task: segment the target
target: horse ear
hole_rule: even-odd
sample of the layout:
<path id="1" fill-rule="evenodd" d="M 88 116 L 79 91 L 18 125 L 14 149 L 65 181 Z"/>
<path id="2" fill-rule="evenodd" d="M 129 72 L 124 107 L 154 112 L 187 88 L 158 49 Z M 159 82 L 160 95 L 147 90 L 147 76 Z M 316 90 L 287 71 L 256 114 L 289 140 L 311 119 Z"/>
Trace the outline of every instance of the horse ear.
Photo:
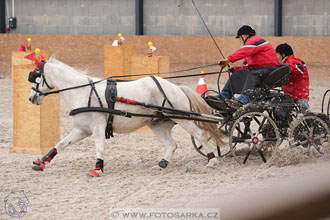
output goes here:
<path id="1" fill-rule="evenodd" d="M 55 60 L 56 58 L 56 56 L 58 52 L 54 52 L 50 57 L 49 60 Z"/>

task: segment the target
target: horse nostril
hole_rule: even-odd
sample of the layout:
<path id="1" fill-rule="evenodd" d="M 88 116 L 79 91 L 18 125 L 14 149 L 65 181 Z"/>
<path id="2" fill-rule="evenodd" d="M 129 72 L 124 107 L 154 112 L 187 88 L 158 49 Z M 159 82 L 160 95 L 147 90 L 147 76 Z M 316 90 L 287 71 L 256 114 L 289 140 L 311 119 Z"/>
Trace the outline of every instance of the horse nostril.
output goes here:
<path id="1" fill-rule="evenodd" d="M 32 100 L 30 96 L 29 99 L 30 102 Z"/>

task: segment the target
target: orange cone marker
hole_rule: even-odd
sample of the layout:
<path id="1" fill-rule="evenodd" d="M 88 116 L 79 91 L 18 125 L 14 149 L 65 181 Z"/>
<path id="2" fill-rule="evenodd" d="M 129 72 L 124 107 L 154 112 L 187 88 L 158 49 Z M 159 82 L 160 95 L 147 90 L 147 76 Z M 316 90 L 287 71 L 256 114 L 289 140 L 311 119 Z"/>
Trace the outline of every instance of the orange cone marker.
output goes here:
<path id="1" fill-rule="evenodd" d="M 204 93 L 207 89 L 208 90 L 205 80 L 205 76 L 203 75 L 201 75 L 199 80 L 198 83 L 196 90 L 197 93 L 200 94 Z M 201 71 L 201 74 L 204 74 L 204 71 Z M 207 92 L 206 94 L 208 94 Z"/>

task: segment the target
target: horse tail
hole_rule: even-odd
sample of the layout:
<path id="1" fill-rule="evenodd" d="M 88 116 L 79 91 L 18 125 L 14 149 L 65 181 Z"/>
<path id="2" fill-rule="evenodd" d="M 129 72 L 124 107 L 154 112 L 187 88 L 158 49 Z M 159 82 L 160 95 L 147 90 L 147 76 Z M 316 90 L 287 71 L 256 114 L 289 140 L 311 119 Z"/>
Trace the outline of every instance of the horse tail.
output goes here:
<path id="1" fill-rule="evenodd" d="M 212 114 L 212 108 L 210 108 L 204 100 L 195 92 L 188 87 L 186 86 L 180 86 L 181 89 L 185 94 L 187 96 L 190 103 L 190 111 L 206 114 Z M 218 129 L 217 125 L 218 124 L 205 122 L 195 121 L 195 123 L 199 128 L 208 132 L 213 140 L 216 142 L 219 147 L 225 143 L 221 140 L 224 136 L 224 134 Z"/>

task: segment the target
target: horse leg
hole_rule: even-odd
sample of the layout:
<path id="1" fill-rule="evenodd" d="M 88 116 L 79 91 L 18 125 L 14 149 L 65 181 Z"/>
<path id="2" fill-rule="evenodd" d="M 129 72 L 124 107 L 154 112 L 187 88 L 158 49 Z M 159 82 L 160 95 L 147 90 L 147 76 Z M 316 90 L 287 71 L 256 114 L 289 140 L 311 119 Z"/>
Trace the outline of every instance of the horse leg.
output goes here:
<path id="1" fill-rule="evenodd" d="M 96 159 L 97 157 L 96 165 L 95 169 L 91 169 L 88 173 L 88 175 L 95 177 L 99 177 L 101 173 L 105 172 L 104 171 L 104 163 L 102 155 L 103 151 L 104 153 L 105 137 L 105 128 L 102 126 L 98 126 L 93 129 L 93 135 L 94 141 L 96 148 Z"/>
<path id="2" fill-rule="evenodd" d="M 166 122 L 151 123 L 147 125 L 153 130 L 153 131 L 157 137 L 160 142 L 165 146 L 165 154 L 161 161 L 156 165 L 152 167 L 155 169 L 159 169 L 159 168 L 163 169 L 167 167 L 168 163 L 171 161 L 173 154 L 177 147 L 177 145 L 171 135 L 171 131 L 175 123 L 171 121 L 164 121 Z"/>
<path id="3" fill-rule="evenodd" d="M 207 154 L 208 158 L 208 162 L 207 167 L 211 168 L 215 168 L 219 163 L 217 156 L 215 156 L 213 147 L 209 146 L 208 141 L 208 139 L 209 135 L 198 127 L 194 122 L 186 120 L 173 120 L 176 122 L 185 130 L 195 138 L 196 138 L 201 145 L 206 148 L 207 152 L 210 152 Z"/>
<path id="4" fill-rule="evenodd" d="M 38 171 L 43 171 L 45 168 L 45 162 L 49 162 L 55 157 L 58 152 L 58 150 L 62 150 L 63 149 L 69 145 L 77 142 L 89 136 L 90 135 L 89 133 L 85 131 L 80 129 L 74 128 L 68 135 L 55 145 L 56 146 L 41 158 L 43 159 L 38 159 L 35 161 L 33 163 L 32 169 Z"/>

